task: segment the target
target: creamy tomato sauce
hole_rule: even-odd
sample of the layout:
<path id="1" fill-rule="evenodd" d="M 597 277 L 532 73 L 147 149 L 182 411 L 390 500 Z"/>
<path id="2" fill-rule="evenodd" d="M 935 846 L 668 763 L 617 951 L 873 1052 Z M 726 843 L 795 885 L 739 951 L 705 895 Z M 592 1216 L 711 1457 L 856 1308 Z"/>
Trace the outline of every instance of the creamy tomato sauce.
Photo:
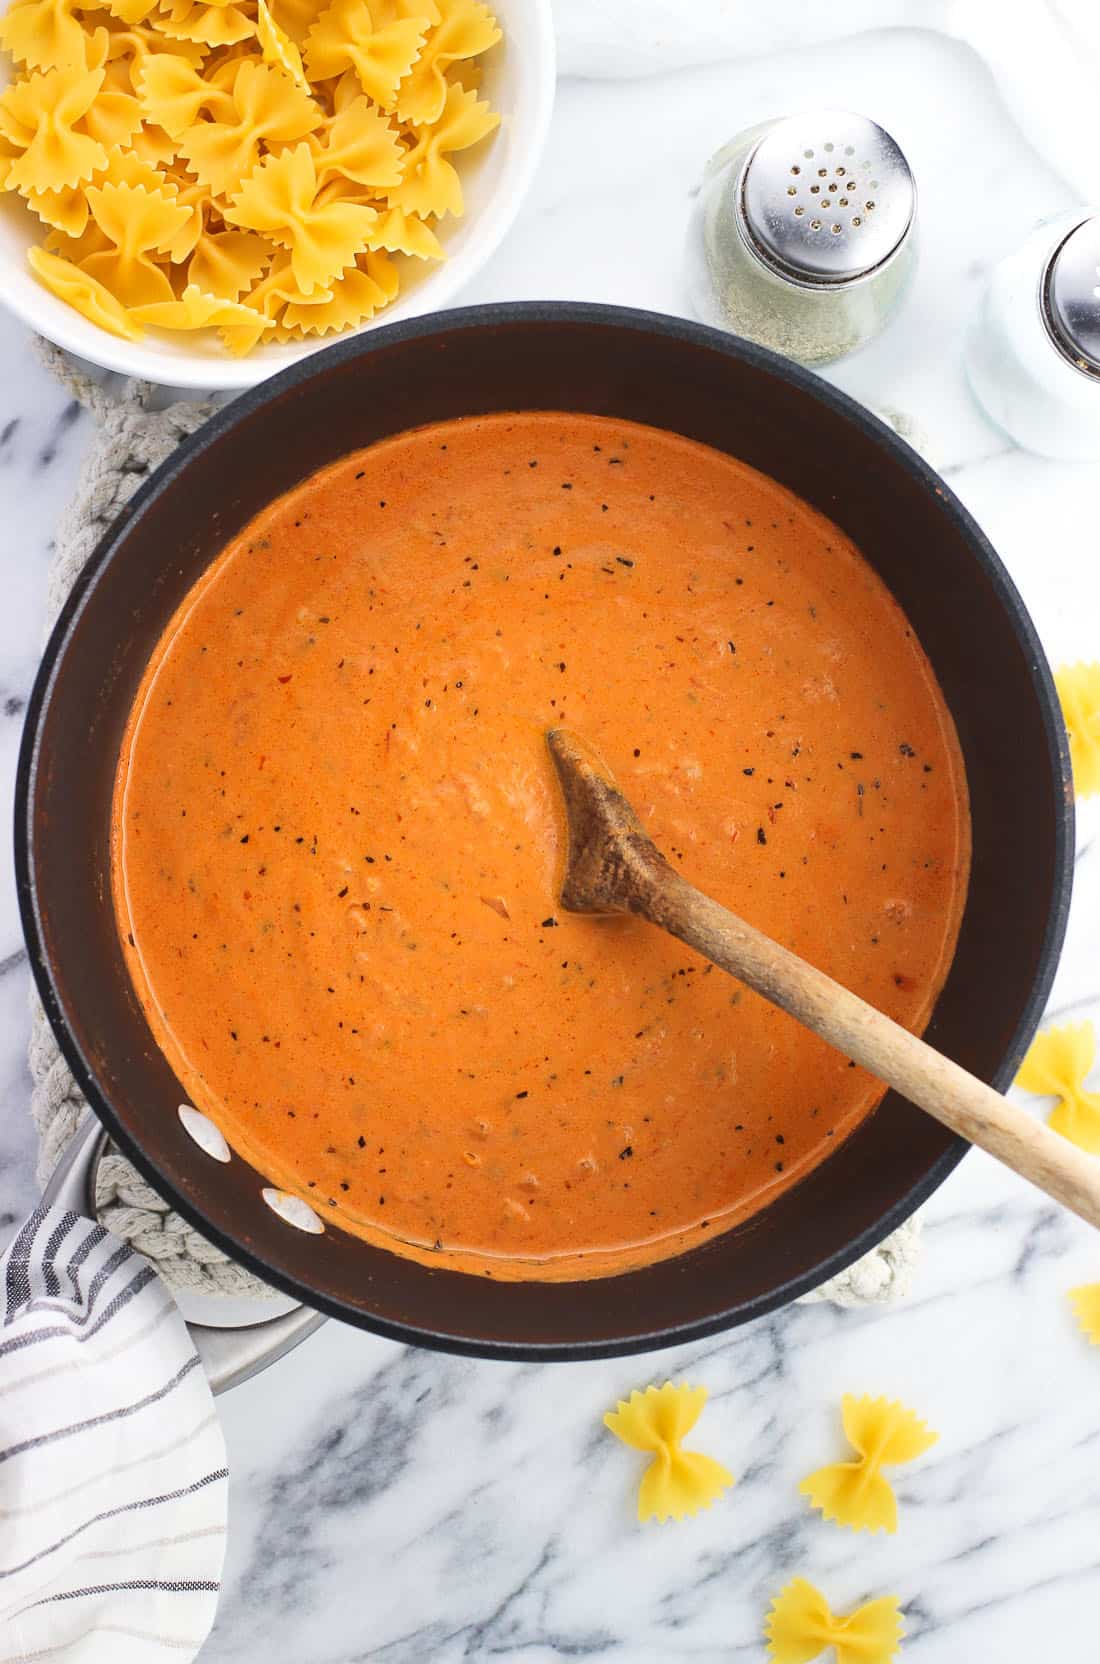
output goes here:
<path id="1" fill-rule="evenodd" d="M 879 1083 L 763 1001 L 643 921 L 570 916 L 558 906 L 565 822 L 543 736 L 566 723 L 601 752 L 658 844 L 692 881 L 916 1031 L 925 1024 L 951 958 L 967 883 L 969 828 L 964 772 L 950 717 L 921 647 L 889 593 L 837 527 L 766 478 L 724 455 L 667 433 L 599 417 L 533 412 L 448 423 L 401 435 L 333 465 L 269 507 L 219 558 L 181 606 L 147 670 L 122 749 L 115 796 L 114 893 L 131 975 L 157 1040 L 189 1096 L 260 1171 L 345 1229 L 415 1258 L 486 1275 L 546 1279 L 607 1274 L 681 1252 L 757 1211 L 825 1158 L 881 1098 Z"/>

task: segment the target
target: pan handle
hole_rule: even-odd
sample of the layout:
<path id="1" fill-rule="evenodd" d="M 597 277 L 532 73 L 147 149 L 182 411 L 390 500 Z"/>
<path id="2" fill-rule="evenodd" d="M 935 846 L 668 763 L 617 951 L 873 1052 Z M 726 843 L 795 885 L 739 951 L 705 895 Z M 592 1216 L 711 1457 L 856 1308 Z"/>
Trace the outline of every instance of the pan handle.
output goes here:
<path id="1" fill-rule="evenodd" d="M 223 1328 L 191 1322 L 188 1327 L 214 1394 L 220 1394 L 260 1373 L 302 1342 L 325 1321 L 325 1316 L 301 1304 L 287 1312 L 253 1325 Z M 45 1205 L 59 1206 L 94 1219 L 94 1175 L 109 1136 L 89 1111 L 83 1119 L 49 1181 L 42 1199 Z"/>

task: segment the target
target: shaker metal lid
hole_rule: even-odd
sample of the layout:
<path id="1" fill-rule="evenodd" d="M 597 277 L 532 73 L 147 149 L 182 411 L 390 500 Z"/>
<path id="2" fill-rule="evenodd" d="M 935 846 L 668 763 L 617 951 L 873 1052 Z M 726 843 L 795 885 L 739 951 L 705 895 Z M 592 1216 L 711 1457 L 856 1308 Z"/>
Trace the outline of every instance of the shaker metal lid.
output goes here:
<path id="1" fill-rule="evenodd" d="M 1100 375 L 1100 219 L 1099 215 L 1085 220 L 1069 232 L 1049 260 L 1041 284 L 1041 307 L 1047 329 L 1059 351 L 1078 368 L 1090 375 Z"/>
<path id="2" fill-rule="evenodd" d="M 738 195 L 739 221 L 747 242 L 766 266 L 795 282 L 812 286 L 845 284 L 863 278 L 890 259 L 903 242 L 914 217 L 916 196 L 912 173 L 899 146 L 885 130 L 867 117 L 847 111 L 811 111 L 779 121 L 754 147 L 743 166 Z"/>

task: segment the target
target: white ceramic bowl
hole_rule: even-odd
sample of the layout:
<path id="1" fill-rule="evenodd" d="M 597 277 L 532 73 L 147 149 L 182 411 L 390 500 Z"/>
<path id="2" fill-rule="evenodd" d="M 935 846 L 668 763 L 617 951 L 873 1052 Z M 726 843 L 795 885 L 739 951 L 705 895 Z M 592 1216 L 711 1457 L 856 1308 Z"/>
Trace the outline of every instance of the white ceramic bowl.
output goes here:
<path id="1" fill-rule="evenodd" d="M 444 220 L 438 231 L 448 257 L 444 262 L 401 261 L 403 288 L 396 301 L 356 330 L 303 341 L 259 346 L 244 359 L 229 357 L 212 336 L 150 333 L 140 342 L 129 342 L 106 332 L 52 295 L 34 278 L 24 258 L 29 245 L 42 239 L 44 228 L 13 192 L 0 194 L 0 300 L 32 329 L 79 357 L 109 369 L 170 386 L 213 390 L 245 388 L 348 335 L 446 307 L 493 253 L 518 213 L 540 157 L 550 120 L 555 86 L 555 49 L 550 0 L 492 0 L 504 40 L 481 58 L 482 94 L 503 117 L 496 133 L 470 154 L 457 157 L 467 209 L 462 220 Z M 0 67 L 0 86 L 10 78 L 10 59 Z"/>

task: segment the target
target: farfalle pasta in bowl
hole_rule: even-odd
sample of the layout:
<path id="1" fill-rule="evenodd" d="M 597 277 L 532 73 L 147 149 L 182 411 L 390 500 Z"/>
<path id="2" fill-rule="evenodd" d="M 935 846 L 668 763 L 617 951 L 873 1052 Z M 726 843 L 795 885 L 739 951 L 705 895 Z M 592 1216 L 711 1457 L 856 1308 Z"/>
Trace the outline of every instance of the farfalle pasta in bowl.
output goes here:
<path id="1" fill-rule="evenodd" d="M 340 335 L 443 306 L 493 251 L 517 210 L 541 148 L 552 100 L 554 67 L 548 0 L 156 0 L 11 0 L 0 27 L 0 292 L 16 314 L 58 344 L 106 367 L 173 385 L 228 388 L 250 385 Z"/>

